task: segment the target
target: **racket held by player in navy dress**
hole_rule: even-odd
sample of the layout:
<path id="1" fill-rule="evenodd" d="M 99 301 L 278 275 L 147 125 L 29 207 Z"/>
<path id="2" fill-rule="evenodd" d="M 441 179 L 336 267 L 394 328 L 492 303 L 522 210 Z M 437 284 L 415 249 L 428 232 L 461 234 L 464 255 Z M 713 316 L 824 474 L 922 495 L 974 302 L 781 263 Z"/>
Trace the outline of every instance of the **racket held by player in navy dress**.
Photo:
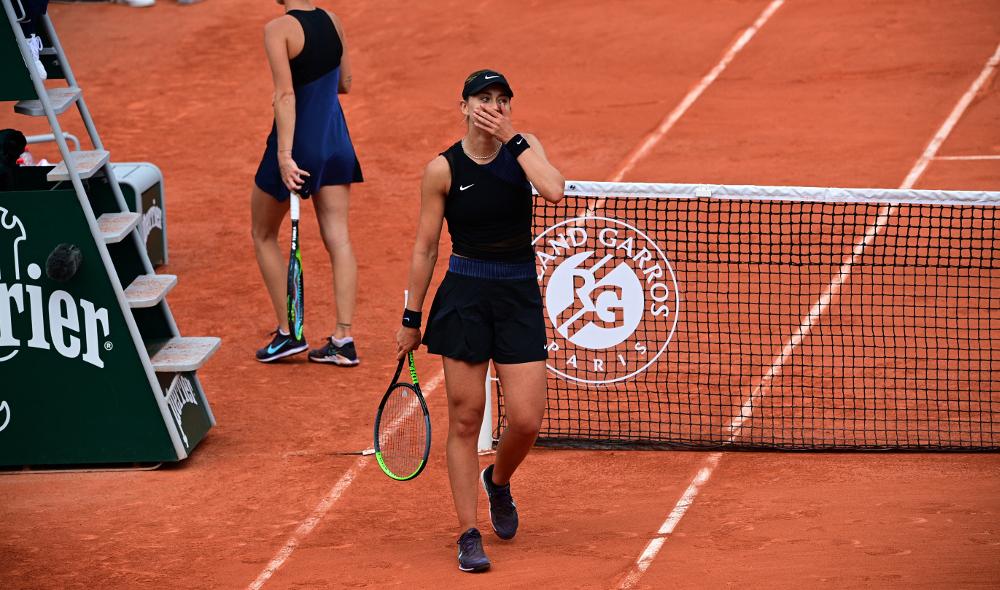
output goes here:
<path id="1" fill-rule="evenodd" d="M 291 250 L 288 268 L 287 287 L 287 310 L 289 326 L 289 330 L 295 340 L 303 339 L 304 321 L 304 288 L 301 252 L 299 242 L 300 196 L 295 192 L 291 192 L 290 197 L 291 237 Z"/>
<path id="2" fill-rule="evenodd" d="M 399 382 L 405 359 L 400 359 L 393 379 L 378 408 L 374 429 L 374 446 L 376 458 L 382 471 L 391 478 L 400 481 L 410 480 L 418 476 L 426 465 L 430 450 L 431 438 L 431 423 L 426 403 L 421 393 L 411 350 L 406 357 L 411 383 Z"/>

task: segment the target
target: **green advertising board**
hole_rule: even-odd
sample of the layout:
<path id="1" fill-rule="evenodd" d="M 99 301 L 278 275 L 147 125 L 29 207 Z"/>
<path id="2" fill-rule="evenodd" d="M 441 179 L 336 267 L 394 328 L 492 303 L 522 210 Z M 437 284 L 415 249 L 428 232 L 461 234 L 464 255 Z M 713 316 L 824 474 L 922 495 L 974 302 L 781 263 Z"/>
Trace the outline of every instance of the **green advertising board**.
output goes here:
<path id="1" fill-rule="evenodd" d="M 165 326 L 173 326 L 165 301 L 134 316 L 124 298 L 121 283 L 127 282 L 114 267 L 114 256 L 97 234 L 93 218 L 73 190 L 0 192 L 0 466 L 53 465 L 175 461 L 187 457 L 214 422 L 202 389 L 194 373 L 155 373 L 144 341 L 164 337 Z M 83 262 L 75 276 L 63 283 L 47 277 L 46 262 L 53 249 L 61 243 L 74 244 L 81 249 Z"/>
<path id="2" fill-rule="evenodd" d="M 0 86 L 0 101 L 13 101 L 37 98 L 37 94 L 26 66 L 17 44 L 17 40 L 11 27 L 4 21 L 0 26 L 0 78 L 3 82 Z M 4 17 L 6 21 L 6 13 Z"/>

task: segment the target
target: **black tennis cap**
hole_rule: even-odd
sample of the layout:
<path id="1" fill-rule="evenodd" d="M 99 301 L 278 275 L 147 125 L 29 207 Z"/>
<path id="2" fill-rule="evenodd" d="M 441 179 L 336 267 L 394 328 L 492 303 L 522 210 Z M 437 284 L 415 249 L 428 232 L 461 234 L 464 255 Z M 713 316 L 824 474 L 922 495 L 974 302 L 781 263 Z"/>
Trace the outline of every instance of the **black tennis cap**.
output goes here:
<path id="1" fill-rule="evenodd" d="M 466 79 L 462 94 L 463 99 L 467 99 L 468 97 L 481 91 L 492 85 L 499 85 L 504 89 L 509 97 L 513 98 L 513 92 L 509 84 L 504 76 L 498 72 L 486 69 L 475 72 Z"/>

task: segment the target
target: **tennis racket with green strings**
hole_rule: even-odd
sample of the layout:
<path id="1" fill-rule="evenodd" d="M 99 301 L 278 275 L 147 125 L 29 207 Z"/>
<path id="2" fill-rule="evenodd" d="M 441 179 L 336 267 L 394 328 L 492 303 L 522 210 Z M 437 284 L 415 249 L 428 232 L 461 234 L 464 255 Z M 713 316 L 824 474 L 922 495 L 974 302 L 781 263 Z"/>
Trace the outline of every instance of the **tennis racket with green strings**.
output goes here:
<path id="1" fill-rule="evenodd" d="M 420 474 L 426 465 L 431 446 L 431 424 L 427 406 L 420 389 L 415 367 L 413 351 L 406 356 L 411 382 L 399 382 L 405 359 L 400 359 L 393 379 L 378 408 L 374 429 L 374 446 L 376 458 L 383 472 L 391 478 L 400 481 L 412 480 Z"/>
<path id="2" fill-rule="evenodd" d="M 299 241 L 300 195 L 293 190 L 290 195 L 291 239 L 291 249 L 288 268 L 287 283 L 287 310 L 289 326 L 289 330 L 295 340 L 302 340 L 304 325 L 304 286 L 302 266 L 302 258 Z"/>

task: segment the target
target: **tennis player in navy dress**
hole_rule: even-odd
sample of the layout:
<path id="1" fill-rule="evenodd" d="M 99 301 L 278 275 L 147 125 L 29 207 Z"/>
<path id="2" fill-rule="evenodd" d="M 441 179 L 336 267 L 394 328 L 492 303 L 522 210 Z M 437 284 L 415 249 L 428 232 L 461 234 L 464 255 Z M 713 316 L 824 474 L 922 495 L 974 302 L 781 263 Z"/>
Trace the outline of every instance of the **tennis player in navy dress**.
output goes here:
<path id="1" fill-rule="evenodd" d="M 336 315 L 333 333 L 320 347 L 309 352 L 308 360 L 351 367 L 359 362 L 351 331 L 356 298 L 357 266 L 348 232 L 349 197 L 351 184 L 363 181 L 360 165 L 351 141 L 339 96 L 350 91 L 352 78 L 342 24 L 335 15 L 317 7 L 307 0 L 277 0 L 286 7 L 286 14 L 265 26 L 265 47 L 274 82 L 274 104 L 275 120 L 256 174 L 252 198 L 252 230 L 257 260 L 273 306 L 278 326 L 270 343 L 257 351 L 256 358 L 265 363 L 306 351 L 309 347 L 304 337 L 300 340 L 289 334 L 286 307 L 287 256 L 278 241 L 279 228 L 288 211 L 290 190 L 297 190 L 303 198 L 312 198 L 323 240 L 333 267 Z"/>
<path id="2" fill-rule="evenodd" d="M 540 141 L 532 134 L 515 132 L 510 117 L 513 92 L 504 75 L 491 70 L 479 70 L 468 77 L 462 91 L 461 111 L 467 120 L 467 134 L 428 164 L 423 175 L 420 217 L 409 277 L 409 298 L 397 336 L 397 352 L 400 358 L 421 344 L 421 311 L 435 265 L 441 228 L 446 219 L 453 246 L 449 268 L 432 302 L 423 341 L 430 353 L 442 355 L 449 412 L 447 447 L 448 472 L 458 519 L 458 566 L 462 571 L 477 572 L 490 568 L 476 520 L 479 485 L 483 486 L 489 501 L 491 525 L 500 539 L 511 539 L 517 532 L 519 521 L 509 482 L 536 439 L 545 409 L 546 379 L 546 333 L 532 245 L 532 184 L 543 199 L 556 203 L 563 198 L 565 179 L 548 161 Z M 484 376 L 492 359 L 504 390 L 507 423 L 493 463 L 480 472 L 477 445 L 485 405 Z"/>

